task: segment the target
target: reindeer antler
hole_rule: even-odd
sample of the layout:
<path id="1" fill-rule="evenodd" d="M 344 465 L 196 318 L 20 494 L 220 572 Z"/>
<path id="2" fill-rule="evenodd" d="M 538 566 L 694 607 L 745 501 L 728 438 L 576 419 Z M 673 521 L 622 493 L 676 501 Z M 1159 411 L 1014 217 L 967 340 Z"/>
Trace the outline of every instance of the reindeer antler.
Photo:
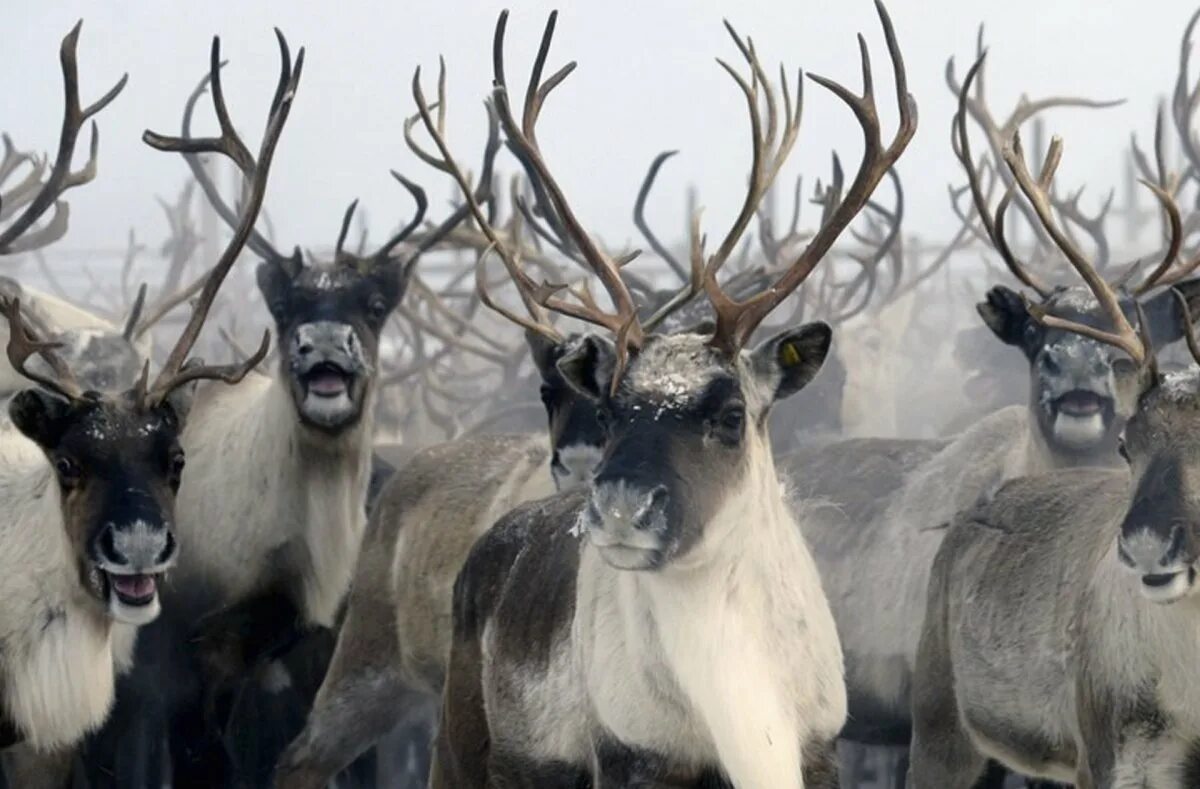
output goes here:
<path id="1" fill-rule="evenodd" d="M 750 83 L 722 62 L 745 95 L 752 127 L 752 172 L 742 209 L 717 251 L 705 264 L 705 289 L 717 314 L 717 325 L 711 344 L 730 356 L 736 354 L 767 315 L 800 286 L 871 197 L 873 190 L 903 152 L 917 127 L 916 103 L 907 90 L 907 77 L 892 23 L 881 0 L 875 0 L 893 68 L 900 119 L 896 134 L 886 146 L 882 142 L 868 49 L 864 37 L 859 38 L 864 93 L 858 97 L 835 81 L 809 74 L 810 79 L 829 90 L 850 107 L 864 134 L 864 156 L 845 196 L 826 206 L 825 216 L 819 229 L 801 252 L 770 288 L 740 303 L 727 295 L 718 284 L 717 274 L 732 251 L 791 148 L 798 132 L 802 101 L 798 78 L 794 115 L 785 75 L 781 70 L 786 119 L 779 145 L 773 145 L 777 124 L 774 92 L 749 41 L 743 42 L 732 29 L 728 30 L 753 71 Z M 760 84 L 765 94 L 767 121 L 764 133 L 758 98 Z"/>
<path id="2" fill-rule="evenodd" d="M 82 21 L 78 21 L 63 40 L 60 49 L 60 60 L 64 84 L 64 115 L 57 153 L 49 176 L 36 192 L 23 212 L 6 228 L 0 232 L 0 254 L 8 254 L 40 248 L 58 239 L 66 232 L 69 212 L 68 205 L 59 199 L 67 190 L 93 180 L 96 174 L 99 141 L 97 125 L 92 122 L 88 162 L 78 171 L 71 170 L 76 141 L 85 123 L 112 102 L 125 86 L 129 75 L 123 75 L 113 87 L 97 101 L 85 107 L 80 104 L 77 58 L 77 47 Z M 53 206 L 55 212 L 47 224 L 32 232 L 27 231 Z M 5 139 L 6 159 L 11 146 Z M 35 167 L 36 174 L 39 178 L 42 169 Z"/>
<path id="3" fill-rule="evenodd" d="M 1003 158 L 1021 191 L 1029 202 L 1045 230 L 1089 288 L 1114 326 L 1115 331 L 1108 331 L 1051 315 L 1040 305 L 1029 304 L 1030 313 L 1045 326 L 1071 331 L 1122 350 L 1139 365 L 1153 360 L 1153 348 L 1148 338 L 1146 322 L 1139 313 L 1139 327 L 1135 331 L 1121 308 L 1117 293 L 1098 273 L 1095 268 L 1060 228 L 1053 215 L 1049 194 L 1054 175 L 1062 157 L 1062 140 L 1056 136 L 1051 140 L 1040 175 L 1035 179 L 1028 169 L 1018 131 L 1014 132 L 1011 142 L 1003 149 Z M 1162 201 L 1166 193 L 1157 188 L 1155 193 Z"/>
<path id="4" fill-rule="evenodd" d="M 207 277 L 188 322 L 146 396 L 147 404 L 159 403 L 176 387 L 201 378 L 213 378 L 231 382 L 239 380 L 265 356 L 269 346 L 269 334 L 265 335 L 259 350 L 242 364 L 218 367 L 184 365 L 205 321 L 219 288 L 240 253 L 254 234 L 254 226 L 264 198 L 269 170 L 279 138 L 291 108 L 303 67 L 304 49 L 300 49 L 293 69 L 289 48 L 283 34 L 276 28 L 281 60 L 281 71 L 257 159 L 250 152 L 234 129 L 225 102 L 220 79 L 220 38 L 214 36 L 210 57 L 210 72 L 214 108 L 222 134 L 216 138 L 167 137 L 147 130 L 142 137 L 145 142 L 158 150 L 188 154 L 219 153 L 233 160 L 243 174 L 244 180 L 242 213 L 235 227 L 234 233 L 218 261 Z"/>
<path id="5" fill-rule="evenodd" d="M 0 312 L 8 321 L 10 334 L 6 355 L 13 368 L 24 377 L 70 400 L 81 400 L 84 394 L 82 388 L 62 358 L 54 352 L 61 344 L 48 341 L 34 334 L 25 321 L 21 310 L 19 298 L 0 297 Z M 26 364 L 33 355 L 40 355 L 54 373 L 52 378 L 28 369 Z"/>

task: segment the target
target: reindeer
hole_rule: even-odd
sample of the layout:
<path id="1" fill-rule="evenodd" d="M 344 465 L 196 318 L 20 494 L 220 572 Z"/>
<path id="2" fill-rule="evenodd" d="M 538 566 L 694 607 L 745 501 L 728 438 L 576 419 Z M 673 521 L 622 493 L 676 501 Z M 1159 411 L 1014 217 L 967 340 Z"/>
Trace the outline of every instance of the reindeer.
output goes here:
<path id="1" fill-rule="evenodd" d="M 344 247 L 357 203 L 345 211 L 332 263 L 305 265 L 298 250 L 285 257 L 253 228 L 246 246 L 262 258 L 256 280 L 276 328 L 277 367 L 270 375 L 250 375 L 237 397 L 213 388 L 199 392 L 183 441 L 191 461 L 190 481 L 180 490 L 177 536 L 185 556 L 164 592 L 178 616 L 150 638 L 165 652 L 189 642 L 197 646 L 192 654 L 179 655 L 200 675 L 202 699 L 168 700 L 172 745 L 177 785 L 221 785 L 230 766 L 215 732 L 236 682 L 290 649 L 307 629 L 332 627 L 349 584 L 365 524 L 365 494 L 371 470 L 371 437 L 380 332 L 401 298 L 417 259 L 463 219 L 466 210 L 456 210 L 410 249 L 403 246 L 423 224 L 427 202 L 423 189 L 399 174 L 392 173 L 416 202 L 416 215 L 376 251 L 359 255 Z M 214 209 L 228 224 L 235 216 L 196 157 L 204 152 L 228 156 L 246 174 L 258 166 L 230 123 L 220 82 L 220 61 L 214 49 L 209 72 L 186 102 L 179 151 Z M 217 138 L 193 138 L 190 129 L 194 105 L 210 84 L 221 133 Z M 165 704 L 149 674 L 130 685 L 129 711 Z M 286 42 L 279 36 L 283 68 L 276 94 L 285 93 L 292 69 Z M 487 185 L 497 144 L 487 145 L 479 183 Z M 211 496 L 211 485 L 223 486 L 223 496 Z"/>
<path id="2" fill-rule="evenodd" d="M 128 661 L 132 631 L 159 616 L 162 576 L 176 563 L 179 547 L 174 535 L 175 505 L 186 458 L 180 439 L 192 404 L 195 385 L 203 379 L 236 384 L 265 353 L 267 342 L 247 364 L 212 366 L 187 361 L 217 292 L 241 250 L 265 192 L 272 150 L 290 110 L 291 93 L 276 101 L 269 146 L 249 187 L 241 220 L 204 287 L 185 328 L 152 383 L 147 365 L 135 385 L 121 392 L 106 393 L 85 389 L 51 341 L 31 328 L 18 299 L 0 298 L 0 309 L 8 323 L 7 359 L 14 369 L 37 386 L 17 392 L 8 403 L 9 424 L 0 429 L 0 484 L 9 516 L 0 526 L 7 603 L 0 615 L 0 692 L 3 710 L 3 747 L 22 742 L 40 751 L 64 751 L 102 723 L 112 703 L 115 671 Z M 74 141 L 81 126 L 116 96 L 124 80 L 92 106 L 80 106 L 75 52 L 79 25 L 63 40 L 62 57 L 67 111 L 55 166 L 21 218 L 2 233 L 4 250 L 37 248 L 55 239 L 54 222 L 65 222 L 66 206 L 59 198 L 80 176 L 70 172 Z M 52 204 L 58 207 L 49 225 L 29 231 Z M 162 138 L 147 131 L 146 141 L 156 147 Z"/>
<path id="3" fill-rule="evenodd" d="M 1110 325 L 1101 328 L 1040 308 L 1033 315 L 1048 328 L 1073 332 L 1113 347 L 1130 358 L 1119 360 L 1122 390 L 1135 409 L 1125 428 L 1122 453 L 1129 468 L 1109 471 L 1065 471 L 1011 481 L 990 498 L 953 519 L 933 564 L 913 690 L 913 740 L 910 782 L 916 787 L 970 787 L 988 756 L 1027 774 L 1070 782 L 1081 789 L 1118 786 L 1189 787 L 1200 781 L 1200 729 L 1192 697 L 1192 602 L 1197 560 L 1191 514 L 1193 507 L 1185 470 L 1196 451 L 1195 427 L 1200 381 L 1195 368 L 1165 375 L 1156 370 L 1149 321 L 1139 319 L 1136 331 L 1121 306 L 1122 297 L 1054 221 L 1048 197 L 1062 142 L 1054 138 L 1039 176 L 1029 173 L 1018 135 L 1004 150 L 1005 161 L 1043 226 L 1103 306 Z M 1200 362 L 1188 298 L 1176 291 L 1177 312 L 1192 358 Z M 1173 233 L 1179 233 L 1179 217 L 1168 190 L 1146 181 L 1168 212 Z M 1174 239 L 1157 268 L 1183 272 L 1195 263 L 1179 263 Z"/>
<path id="4" fill-rule="evenodd" d="M 579 347 L 582 337 L 560 333 L 537 302 L 532 280 L 519 274 L 514 280 L 529 317 L 522 317 L 499 304 L 489 292 L 485 267 L 489 252 L 503 247 L 502 260 L 512 261 L 533 258 L 537 251 L 520 245 L 522 217 L 534 218 L 534 212 L 517 210 L 507 230 L 499 229 L 467 191 L 466 200 L 483 241 L 476 269 L 476 292 L 481 303 L 524 331 L 531 359 L 541 381 L 540 396 L 550 434 L 523 434 L 473 435 L 420 451 L 385 487 L 371 517 L 334 656 L 304 729 L 280 760 L 275 785 L 282 787 L 322 787 L 355 758 L 403 720 L 421 717 L 431 706 L 425 697 L 440 694 L 451 637 L 451 595 L 455 578 L 474 542 L 502 515 L 522 503 L 587 485 L 603 451 L 603 436 L 592 401 L 577 396 L 556 367 L 559 360 Z M 688 279 L 681 289 L 656 295 L 662 303 L 643 321 L 648 330 L 668 322 L 702 286 L 695 270 L 690 275 L 658 241 L 644 215 L 646 200 L 661 166 L 670 153 L 655 156 L 635 200 L 634 220 L 645 238 L 673 271 L 682 271 Z M 545 196 L 537 208 L 560 250 L 575 249 Z M 442 132 L 434 127 L 429 129 L 440 150 L 443 165 L 465 189 L 467 179 L 450 153 Z M 442 74 L 436 106 L 444 104 Z"/>
<path id="5" fill-rule="evenodd" d="M 503 65 L 504 13 L 495 29 L 494 98 L 509 141 L 532 161 L 557 210 L 613 301 L 614 313 L 567 301 L 551 287 L 539 293 L 539 304 L 597 324 L 613 334 L 615 342 L 594 334 L 556 365 L 570 384 L 598 405 L 609 439 L 590 492 L 568 493 L 522 506 L 502 518 L 474 547 L 455 584 L 453 633 L 432 786 L 555 785 L 695 784 L 725 780 L 738 786 L 837 786 L 832 742 L 845 717 L 841 656 L 832 619 L 810 555 L 774 470 L 765 422 L 772 403 L 800 390 L 818 370 L 832 339 L 828 326 L 817 323 L 786 330 L 751 350 L 743 350 L 756 326 L 804 281 L 866 201 L 915 133 L 916 115 L 891 21 L 877 3 L 895 76 L 901 126 L 892 141 L 882 142 L 865 42 L 863 48 L 864 91 L 861 97 L 824 78 L 812 77 L 850 106 L 865 136 L 864 158 L 848 190 L 804 249 L 770 288 L 740 303 L 729 298 L 716 279 L 797 137 L 799 103 L 783 85 L 783 107 L 750 42 L 729 31 L 752 72 L 749 80 L 726 66 L 745 94 L 753 128 L 753 169 L 741 213 L 708 261 L 694 228 L 692 255 L 718 319 L 712 332 L 660 336 L 645 333 L 617 266 L 581 227 L 545 162 L 533 132 L 544 98 L 573 69 L 573 63 L 543 81 L 542 74 L 556 19 L 551 14 L 532 73 L 520 124 L 511 115 Z"/>
<path id="6" fill-rule="evenodd" d="M 843 738 L 864 744 L 906 746 L 911 735 L 910 696 L 929 573 L 945 531 L 940 528 L 960 510 L 995 492 L 1009 479 L 1068 467 L 1118 465 L 1117 440 L 1128 411 L 1119 404 L 1119 376 L 1105 344 L 1037 322 L 1034 312 L 1048 310 L 1088 325 L 1102 325 L 1107 312 L 1080 288 L 1051 288 L 1018 258 L 1004 238 L 1004 216 L 1011 200 L 1006 196 L 992 213 L 972 158 L 967 132 L 968 112 L 987 113 L 981 94 L 970 95 L 984 61 L 976 61 L 961 86 L 955 124 L 956 153 L 968 174 L 969 187 L 984 231 L 1012 274 L 1037 294 L 1039 304 L 1003 286 L 996 286 L 976 309 L 997 338 L 1023 351 L 1029 366 L 1029 405 L 1006 407 L 982 419 L 951 440 L 921 441 L 858 439 L 823 448 L 818 454 L 803 449 L 779 463 L 792 482 L 798 500 L 817 498 L 827 502 L 802 523 L 832 606 L 845 656 L 850 715 Z M 1168 293 L 1145 302 L 1147 320 L 1160 343 L 1179 338 L 1179 308 Z M 1200 296 L 1196 282 L 1180 280 L 1187 271 L 1158 269 L 1133 290 L 1141 296 L 1160 283 L 1178 284 L 1193 305 Z M 1003 127 L 1013 130 L 1040 102 L 1021 108 Z M 1174 235 L 1166 254 L 1173 255 L 1180 239 Z M 1124 298 L 1122 307 L 1132 314 L 1133 300 Z M 1164 202 L 1165 217 L 1178 214 Z"/>

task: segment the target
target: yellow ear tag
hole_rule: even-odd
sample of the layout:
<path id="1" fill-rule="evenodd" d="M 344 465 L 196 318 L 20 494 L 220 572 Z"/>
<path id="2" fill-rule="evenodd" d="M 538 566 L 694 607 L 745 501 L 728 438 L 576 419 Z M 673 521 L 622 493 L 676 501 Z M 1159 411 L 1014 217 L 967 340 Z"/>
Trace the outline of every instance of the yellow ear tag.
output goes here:
<path id="1" fill-rule="evenodd" d="M 801 362 L 801 355 L 794 345 L 790 343 L 786 343 L 781 346 L 780 353 L 780 358 L 781 364 L 785 367 L 793 367 Z"/>

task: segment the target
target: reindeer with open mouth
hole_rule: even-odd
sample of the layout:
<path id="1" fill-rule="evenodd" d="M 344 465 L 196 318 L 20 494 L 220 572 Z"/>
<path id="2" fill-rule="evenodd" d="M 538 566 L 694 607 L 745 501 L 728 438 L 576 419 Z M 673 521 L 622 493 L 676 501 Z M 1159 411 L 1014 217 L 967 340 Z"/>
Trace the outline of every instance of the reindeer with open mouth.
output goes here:
<path id="1" fill-rule="evenodd" d="M 29 327 L 18 299 L 0 299 L 0 308 L 10 328 L 6 355 L 13 368 L 37 386 L 18 391 L 7 404 L 11 425 L 0 430 L 0 483 L 5 515 L 0 521 L 0 563 L 3 567 L 5 605 L 0 608 L 0 705 L 3 711 L 3 746 L 24 741 L 40 751 L 63 753 L 103 722 L 113 701 L 115 671 L 128 661 L 134 628 L 148 624 L 160 614 L 160 580 L 177 563 L 176 501 L 186 463 L 181 437 L 190 414 L 196 384 L 204 379 L 236 384 L 264 357 L 268 341 L 245 363 L 215 366 L 187 360 L 221 285 L 242 250 L 265 193 L 272 154 L 292 103 L 294 84 L 276 98 L 259 166 L 246 185 L 246 199 L 235 231 L 206 280 L 183 331 L 152 382 L 147 363 L 134 386 L 119 392 L 99 392 L 85 387 L 51 342 Z M 51 236 L 55 220 L 18 240 L 52 204 L 65 218 L 65 203 L 57 202 L 62 191 L 83 177 L 69 172 L 74 141 L 81 125 L 116 95 L 124 81 L 91 107 L 80 107 L 75 64 L 76 27 L 63 43 L 63 64 L 67 87 L 67 111 L 57 164 L 26 213 L 0 235 L 4 249 L 39 246 Z M 153 147 L 168 150 L 178 141 L 147 132 L 143 138 Z"/>

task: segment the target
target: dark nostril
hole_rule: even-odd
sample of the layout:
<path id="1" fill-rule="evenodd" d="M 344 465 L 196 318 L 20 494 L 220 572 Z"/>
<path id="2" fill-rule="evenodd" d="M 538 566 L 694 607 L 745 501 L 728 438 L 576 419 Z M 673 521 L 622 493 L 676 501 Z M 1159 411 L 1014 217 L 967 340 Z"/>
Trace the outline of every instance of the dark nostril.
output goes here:
<path id="1" fill-rule="evenodd" d="M 115 529 L 110 525 L 106 525 L 99 537 L 99 547 L 101 555 L 106 558 L 120 562 L 123 558 L 118 555 L 115 545 Z"/>
<path id="2" fill-rule="evenodd" d="M 659 485 L 651 492 L 649 505 L 649 509 L 654 510 L 661 510 L 666 508 L 668 497 L 668 492 L 665 486 Z"/>
<path id="3" fill-rule="evenodd" d="M 1183 526 L 1179 524 L 1175 524 L 1172 529 L 1170 544 L 1166 553 L 1160 560 L 1160 565 L 1166 566 L 1175 562 L 1182 553 L 1185 547 L 1186 534 Z"/>
<path id="4" fill-rule="evenodd" d="M 164 564 L 173 558 L 177 548 L 175 539 L 170 531 L 167 531 L 165 544 L 164 548 L 157 558 L 156 564 Z"/>

